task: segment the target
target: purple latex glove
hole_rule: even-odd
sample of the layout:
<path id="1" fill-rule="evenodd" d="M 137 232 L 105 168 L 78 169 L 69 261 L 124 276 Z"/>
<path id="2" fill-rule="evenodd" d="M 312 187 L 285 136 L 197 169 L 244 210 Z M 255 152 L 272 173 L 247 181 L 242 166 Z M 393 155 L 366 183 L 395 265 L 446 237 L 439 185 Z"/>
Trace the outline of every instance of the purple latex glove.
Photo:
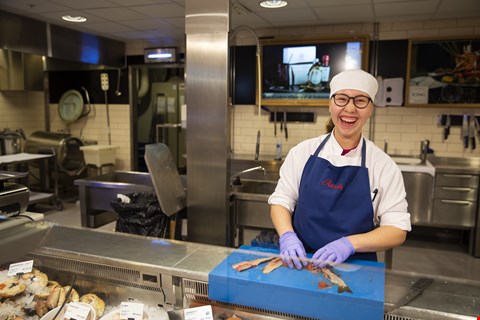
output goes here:
<path id="1" fill-rule="evenodd" d="M 328 264 L 338 264 L 342 263 L 347 259 L 356 252 L 352 244 L 346 237 L 343 237 L 334 241 L 333 241 L 321 248 L 316 251 L 312 258 L 312 262 L 315 266 L 320 267 L 324 267 Z"/>
<path id="2" fill-rule="evenodd" d="M 280 253 L 282 261 L 286 263 L 289 268 L 294 268 L 294 265 L 297 269 L 301 269 L 307 266 L 308 262 L 306 258 L 306 252 L 302 243 L 297 236 L 295 232 L 288 231 L 281 235 L 279 240 L 280 248 Z"/>

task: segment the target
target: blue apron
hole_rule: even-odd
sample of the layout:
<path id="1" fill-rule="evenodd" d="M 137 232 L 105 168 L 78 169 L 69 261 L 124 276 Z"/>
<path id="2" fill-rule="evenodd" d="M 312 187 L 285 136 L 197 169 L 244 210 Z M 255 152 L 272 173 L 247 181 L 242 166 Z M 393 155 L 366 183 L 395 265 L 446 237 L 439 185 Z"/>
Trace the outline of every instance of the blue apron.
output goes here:
<path id="1" fill-rule="evenodd" d="M 333 241 L 345 236 L 369 232 L 374 229 L 373 218 L 373 207 L 371 201 L 371 194 L 368 174 L 368 170 L 365 165 L 366 151 L 366 143 L 363 139 L 361 166 L 350 166 L 336 167 L 327 160 L 317 156 L 330 137 L 330 133 L 322 142 L 313 155 L 311 155 L 305 165 L 300 182 L 299 197 L 293 216 L 293 224 L 295 232 L 303 243 L 307 252 L 313 252 Z M 352 257 L 360 259 L 376 261 L 376 252 L 367 253 L 356 253 Z"/>

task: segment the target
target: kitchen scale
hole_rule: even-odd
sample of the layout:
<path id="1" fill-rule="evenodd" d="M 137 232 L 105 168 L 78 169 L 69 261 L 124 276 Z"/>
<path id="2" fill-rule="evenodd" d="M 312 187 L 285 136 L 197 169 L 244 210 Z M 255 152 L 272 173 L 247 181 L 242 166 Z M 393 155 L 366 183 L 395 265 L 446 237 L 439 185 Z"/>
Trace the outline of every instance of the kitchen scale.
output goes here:
<path id="1" fill-rule="evenodd" d="M 29 203 L 29 189 L 23 185 L 17 183 L 7 182 L 5 180 L 22 178 L 28 176 L 28 172 L 14 172 L 0 171 L 0 216 L 9 217 L 16 216 L 26 211 Z"/>

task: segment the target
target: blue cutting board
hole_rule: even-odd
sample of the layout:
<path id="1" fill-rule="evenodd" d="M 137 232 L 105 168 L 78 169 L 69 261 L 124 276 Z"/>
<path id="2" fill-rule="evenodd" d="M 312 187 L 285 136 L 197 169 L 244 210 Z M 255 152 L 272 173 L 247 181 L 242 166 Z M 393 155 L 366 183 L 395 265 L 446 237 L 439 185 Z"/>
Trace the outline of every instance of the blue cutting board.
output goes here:
<path id="1" fill-rule="evenodd" d="M 332 284 L 331 288 L 319 289 L 319 282 L 331 283 L 320 273 L 316 275 L 306 269 L 298 270 L 281 267 L 268 274 L 263 274 L 262 269 L 268 262 L 241 272 L 237 271 L 231 266 L 239 262 L 280 254 L 278 250 L 248 246 L 242 246 L 231 254 L 209 273 L 208 288 L 209 299 L 222 302 L 236 304 L 256 308 L 325 320 L 349 319 L 353 317 L 357 319 L 383 319 L 384 309 L 384 291 L 385 283 L 384 264 L 380 263 L 360 260 L 347 260 L 345 265 L 333 268 L 334 273 L 338 273 L 353 292 L 337 293 L 338 286 Z"/>

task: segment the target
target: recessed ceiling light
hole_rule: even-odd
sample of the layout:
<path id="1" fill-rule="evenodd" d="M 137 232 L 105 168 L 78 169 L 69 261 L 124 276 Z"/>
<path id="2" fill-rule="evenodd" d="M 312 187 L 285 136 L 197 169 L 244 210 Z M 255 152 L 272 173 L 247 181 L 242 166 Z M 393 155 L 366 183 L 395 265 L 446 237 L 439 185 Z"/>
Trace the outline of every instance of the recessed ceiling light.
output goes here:
<path id="1" fill-rule="evenodd" d="M 279 0 L 272 0 L 268 1 L 262 1 L 260 4 L 260 6 L 267 8 L 280 8 L 285 6 L 288 4 L 287 1 Z"/>
<path id="2" fill-rule="evenodd" d="M 84 17 L 80 16 L 76 16 L 64 15 L 66 16 L 62 16 L 62 19 L 69 22 L 75 22 L 79 23 L 87 21 L 88 20 Z"/>

